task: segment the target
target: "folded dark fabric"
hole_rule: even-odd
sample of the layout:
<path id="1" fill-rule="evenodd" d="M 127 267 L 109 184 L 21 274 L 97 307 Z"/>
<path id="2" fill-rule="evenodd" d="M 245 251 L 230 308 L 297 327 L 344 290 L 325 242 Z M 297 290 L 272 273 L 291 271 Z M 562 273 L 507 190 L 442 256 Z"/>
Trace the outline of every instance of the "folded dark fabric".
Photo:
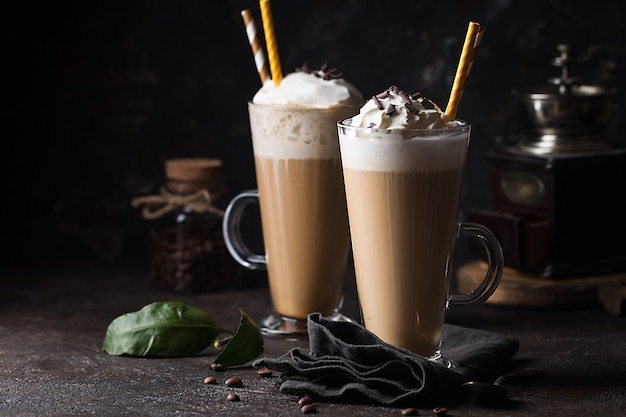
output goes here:
<path id="1" fill-rule="evenodd" d="M 457 363 L 458 367 L 450 369 L 405 350 L 397 348 L 386 343 L 360 325 L 349 322 L 336 322 L 328 320 L 315 313 L 308 316 L 309 352 L 296 348 L 277 358 L 262 358 L 255 361 L 252 366 L 259 368 L 265 367 L 280 373 L 277 384 L 280 391 L 292 394 L 309 394 L 321 401 L 360 403 L 373 403 L 387 406 L 426 405 L 439 404 L 444 399 L 448 404 L 462 397 L 461 384 L 476 375 L 484 376 L 498 371 L 518 350 L 519 342 L 492 333 L 446 324 L 443 332 L 442 354 Z"/>

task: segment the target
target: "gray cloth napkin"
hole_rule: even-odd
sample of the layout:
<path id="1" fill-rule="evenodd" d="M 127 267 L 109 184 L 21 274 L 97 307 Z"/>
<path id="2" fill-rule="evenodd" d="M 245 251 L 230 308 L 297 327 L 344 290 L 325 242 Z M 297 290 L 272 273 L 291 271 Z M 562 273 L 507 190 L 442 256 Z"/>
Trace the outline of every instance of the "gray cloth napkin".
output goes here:
<path id="1" fill-rule="evenodd" d="M 447 358 L 457 362 L 458 368 L 451 369 L 425 359 L 411 352 L 389 345 L 360 325 L 348 322 L 336 322 L 325 319 L 318 312 L 308 316 L 309 353 L 296 347 L 279 358 L 262 358 L 252 362 L 255 368 L 265 367 L 280 373 L 277 386 L 281 392 L 303 395 L 308 394 L 320 401 L 358 403 L 373 403 L 387 406 L 420 405 L 427 406 L 455 402 L 462 398 L 462 383 L 472 378 L 484 378 L 496 374 L 513 356 L 519 348 L 519 342 L 489 332 L 447 324 L 444 325 L 441 352 Z"/>

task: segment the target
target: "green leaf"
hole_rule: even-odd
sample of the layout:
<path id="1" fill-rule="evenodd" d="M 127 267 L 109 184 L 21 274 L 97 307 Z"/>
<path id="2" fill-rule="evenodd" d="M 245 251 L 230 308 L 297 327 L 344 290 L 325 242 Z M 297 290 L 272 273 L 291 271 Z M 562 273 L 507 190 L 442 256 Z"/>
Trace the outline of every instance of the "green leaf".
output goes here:
<path id="1" fill-rule="evenodd" d="M 122 315 L 113 320 L 108 326 L 102 349 L 112 355 L 124 355 L 150 357 L 177 357 L 190 356 L 198 353 L 210 345 L 220 333 L 225 332 L 214 320 L 211 316 L 201 310 L 186 306 L 180 302 L 155 302 L 147 305 L 138 311 Z"/>
<path id="2" fill-rule="evenodd" d="M 213 362 L 220 364 L 225 367 L 242 365 L 258 357 L 264 350 L 264 343 L 263 338 L 257 326 L 252 320 L 244 311 L 240 309 L 241 316 L 239 327 L 224 349 Z"/>

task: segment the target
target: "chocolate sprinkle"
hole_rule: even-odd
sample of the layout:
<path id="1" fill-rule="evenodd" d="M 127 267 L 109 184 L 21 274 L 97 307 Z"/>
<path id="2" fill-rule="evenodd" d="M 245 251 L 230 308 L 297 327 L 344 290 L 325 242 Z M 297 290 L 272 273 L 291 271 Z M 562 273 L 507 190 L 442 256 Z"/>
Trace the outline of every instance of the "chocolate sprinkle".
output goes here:
<path id="1" fill-rule="evenodd" d="M 405 107 L 411 112 L 416 114 L 420 113 L 419 112 L 413 105 L 409 103 L 405 103 Z"/>
<path id="2" fill-rule="evenodd" d="M 336 68 L 329 68 L 328 64 L 324 64 L 319 68 L 311 68 L 308 62 L 304 62 L 303 65 L 295 70 L 297 72 L 304 72 L 315 76 L 324 80 L 329 80 L 343 78 L 343 72 L 338 72 Z"/>
<path id="3" fill-rule="evenodd" d="M 428 109 L 432 110 L 435 109 L 434 103 L 430 100 L 426 98 L 425 98 L 423 100 L 422 98 L 421 104 L 425 107 L 423 108 Z"/>
<path id="4" fill-rule="evenodd" d="M 384 107 L 380 100 L 383 99 L 388 98 L 391 93 L 396 94 L 402 99 L 405 108 L 412 113 L 417 114 L 421 112 L 413 105 L 418 101 L 425 109 L 432 110 L 436 109 L 436 105 L 432 101 L 427 98 L 420 92 L 416 92 L 410 95 L 396 86 L 392 85 L 387 89 L 382 92 L 372 96 L 372 99 L 379 110 L 385 110 L 385 116 L 386 115 L 391 115 L 397 110 L 396 106 L 390 103 L 386 109 Z M 373 127 L 372 124 L 368 127 Z"/>
<path id="5" fill-rule="evenodd" d="M 306 63 L 305 61 L 301 67 L 296 68 L 295 72 L 300 72 L 311 73 L 311 70 L 308 61 Z"/>
<path id="6" fill-rule="evenodd" d="M 384 107 L 380 101 L 377 97 L 378 96 L 372 96 L 372 99 L 379 110 L 384 110 Z"/>
<path id="7" fill-rule="evenodd" d="M 412 102 L 407 93 L 401 90 L 398 93 L 398 94 L 403 100 L 405 104 L 412 104 Z"/>

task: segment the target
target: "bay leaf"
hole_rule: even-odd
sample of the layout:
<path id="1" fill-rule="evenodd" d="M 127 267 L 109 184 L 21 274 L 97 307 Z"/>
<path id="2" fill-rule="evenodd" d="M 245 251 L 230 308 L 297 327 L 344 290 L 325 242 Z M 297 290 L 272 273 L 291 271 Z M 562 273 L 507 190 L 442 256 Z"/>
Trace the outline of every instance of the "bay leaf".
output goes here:
<path id="1" fill-rule="evenodd" d="M 264 343 L 263 338 L 258 328 L 252 319 L 244 311 L 240 309 L 241 318 L 238 328 L 232 337 L 225 346 L 223 351 L 218 355 L 214 362 L 226 367 L 233 366 L 242 365 L 258 357 L 264 350 Z"/>
<path id="2" fill-rule="evenodd" d="M 195 355 L 206 348 L 222 333 L 227 331 L 220 327 L 210 315 L 203 311 L 174 301 L 162 301 L 149 304 L 138 311 L 124 314 L 113 320 L 108 326 L 102 348 L 106 352 L 112 355 L 124 355 L 146 357 L 181 357 Z"/>

